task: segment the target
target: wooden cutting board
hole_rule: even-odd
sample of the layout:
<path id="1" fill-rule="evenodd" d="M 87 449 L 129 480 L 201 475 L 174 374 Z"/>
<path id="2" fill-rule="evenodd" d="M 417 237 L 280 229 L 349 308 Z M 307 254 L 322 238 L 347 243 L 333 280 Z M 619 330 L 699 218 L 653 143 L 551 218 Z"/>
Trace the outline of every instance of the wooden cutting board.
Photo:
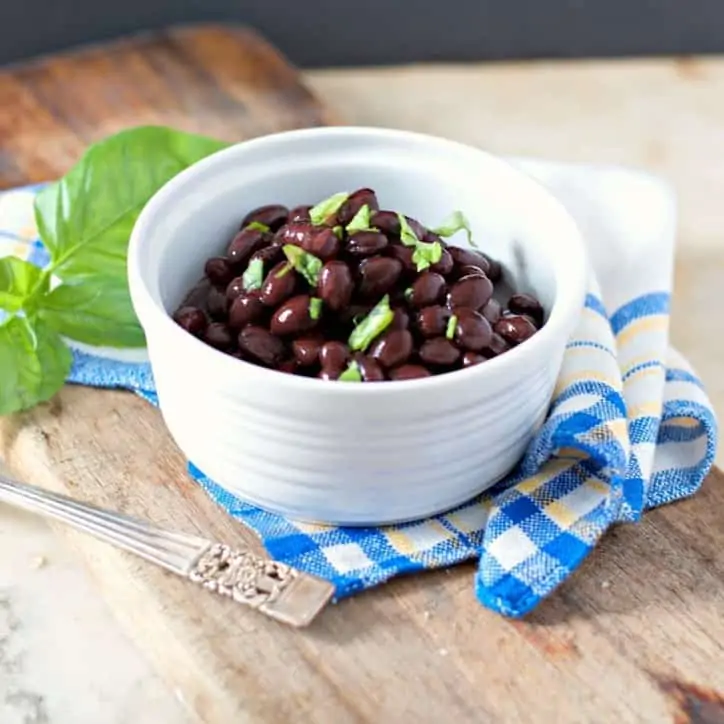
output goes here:
<path id="1" fill-rule="evenodd" d="M 251 722 L 441 722 L 448 719 L 466 722 L 724 722 L 724 628 L 724 475 L 716 470 L 696 498 L 652 512 L 641 525 L 616 528 L 577 573 L 523 623 L 506 620 L 482 608 L 473 598 L 473 565 L 398 580 L 329 608 L 309 630 L 294 631 L 212 596 L 148 564 L 84 536 L 62 529 L 84 556 L 110 606 L 165 677 L 204 722 L 219 724 Z M 334 122 L 278 53 L 248 30 L 209 26 L 174 30 L 51 58 L 0 73 L 0 187 L 59 177 L 78 158 L 86 144 L 128 125 L 162 123 L 235 141 L 276 130 Z M 0 421 L 0 454 L 22 479 L 176 528 L 233 543 L 255 538 L 221 512 L 186 476 L 183 458 L 172 443 L 156 410 L 132 394 L 67 386 L 49 405 Z"/>

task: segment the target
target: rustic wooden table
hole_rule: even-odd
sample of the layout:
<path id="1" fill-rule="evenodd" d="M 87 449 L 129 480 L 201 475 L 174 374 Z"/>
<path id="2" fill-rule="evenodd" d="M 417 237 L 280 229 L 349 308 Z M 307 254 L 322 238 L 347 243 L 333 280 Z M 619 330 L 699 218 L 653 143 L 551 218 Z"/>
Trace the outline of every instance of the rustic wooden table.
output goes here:
<path id="1" fill-rule="evenodd" d="M 581 569 L 524 622 L 509 622 L 481 608 L 472 597 L 471 566 L 397 581 L 333 607 L 307 632 L 291 631 L 204 595 L 131 557 L 71 533 L 112 608 L 164 676 L 205 722 L 313 721 L 317 722 L 408 721 L 434 722 L 449 717 L 472 722 L 724 722 L 724 580 L 724 476 L 716 472 L 695 499 L 651 513 L 641 525 L 614 529 Z M 724 398 L 717 371 L 723 325 L 714 317 L 724 253 L 718 240 L 724 213 L 718 202 L 724 179 L 717 157 L 724 114 L 719 92 L 724 82 L 722 61 L 492 66 L 483 70 L 443 68 L 313 74 L 312 83 L 324 106 L 301 85 L 296 74 L 268 46 L 249 33 L 210 28 L 183 31 L 53 59 L 0 74 L 0 185 L 7 186 L 51 178 L 65 171 L 89 141 L 127 125 L 156 121 L 232 139 L 285 128 L 333 121 L 335 108 L 346 121 L 406 127 L 443 133 L 502 152 L 633 163 L 659 171 L 676 182 L 683 201 L 682 243 L 673 332 L 675 342 L 701 368 L 721 411 Z M 130 394 L 68 387 L 48 406 L 0 422 L 0 453 L 23 478 L 164 523 L 232 541 L 247 534 L 221 514 L 185 477 L 182 458 L 170 441 L 157 412 Z"/>

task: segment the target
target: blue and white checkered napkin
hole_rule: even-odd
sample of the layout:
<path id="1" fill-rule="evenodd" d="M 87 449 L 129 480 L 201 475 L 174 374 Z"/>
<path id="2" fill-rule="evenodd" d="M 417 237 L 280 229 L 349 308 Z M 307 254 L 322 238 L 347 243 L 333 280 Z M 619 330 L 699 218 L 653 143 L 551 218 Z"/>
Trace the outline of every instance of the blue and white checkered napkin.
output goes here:
<path id="1" fill-rule="evenodd" d="M 595 276 L 578 329 L 569 343 L 550 414 L 516 471 L 495 489 L 452 512 L 423 522 L 383 528 L 341 528 L 299 524 L 248 505 L 225 492 L 190 464 L 190 473 L 219 505 L 259 534 L 270 554 L 277 559 L 335 582 L 338 599 L 382 582 L 398 574 L 451 565 L 472 558 L 480 559 L 474 587 L 480 602 L 492 609 L 514 617 L 528 612 L 576 568 L 612 523 L 638 520 L 644 510 L 691 495 L 698 489 L 713 462 L 717 435 L 715 416 L 701 385 L 684 360 L 667 345 L 675 224 L 674 201 L 666 188 L 648 176 L 613 168 L 594 168 L 514 160 L 553 191 L 574 214 L 590 246 Z M 156 405 L 152 375 L 144 358 L 111 350 L 77 349 L 69 381 L 92 386 L 129 388 Z M 44 251 L 36 239 L 32 213 L 33 188 L 0 194 L 0 257 L 12 253 L 44 264 Z"/>

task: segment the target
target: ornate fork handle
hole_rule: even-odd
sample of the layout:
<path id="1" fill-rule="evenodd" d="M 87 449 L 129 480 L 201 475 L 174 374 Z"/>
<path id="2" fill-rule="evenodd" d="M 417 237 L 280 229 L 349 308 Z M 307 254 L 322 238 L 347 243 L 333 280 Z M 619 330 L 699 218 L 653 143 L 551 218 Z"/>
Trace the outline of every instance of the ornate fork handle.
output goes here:
<path id="1" fill-rule="evenodd" d="M 309 624 L 331 599 L 335 588 L 328 582 L 301 572 L 287 565 L 256 554 L 249 548 L 232 548 L 197 536 L 164 530 L 144 521 L 73 500 L 65 496 L 12 480 L 0 474 L 0 501 L 65 523 L 165 568 L 202 586 L 206 589 L 251 607 L 272 618 L 290 625 L 300 627 Z"/>

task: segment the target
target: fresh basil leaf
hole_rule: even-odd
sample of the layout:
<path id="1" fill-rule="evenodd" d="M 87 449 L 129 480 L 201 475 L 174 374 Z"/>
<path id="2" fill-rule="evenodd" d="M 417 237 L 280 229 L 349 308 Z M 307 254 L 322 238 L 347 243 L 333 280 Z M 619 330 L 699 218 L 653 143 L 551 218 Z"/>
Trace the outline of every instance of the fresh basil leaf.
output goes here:
<path id="1" fill-rule="evenodd" d="M 338 379 L 339 381 L 354 382 L 362 382 L 362 377 L 361 372 L 358 365 L 356 361 L 351 361 L 348 366 L 346 370 L 340 375 Z"/>
<path id="2" fill-rule="evenodd" d="M 71 368 L 72 355 L 59 336 L 42 320 L 25 317 L 15 316 L 8 318 L 0 327 L 0 415 L 8 414 L 27 409 L 51 398 L 62 386 Z"/>
<path id="3" fill-rule="evenodd" d="M 112 277 L 93 276 L 75 285 L 62 284 L 39 299 L 39 315 L 53 330 L 62 335 L 89 345 L 113 347 L 145 347 L 145 337 L 134 312 L 125 280 L 120 281 Z"/>
<path id="4" fill-rule="evenodd" d="M 243 228 L 246 230 L 257 230 L 265 233 L 270 231 L 270 227 L 267 225 L 257 221 L 252 221 Z"/>
<path id="5" fill-rule="evenodd" d="M 415 263 L 418 272 L 423 271 L 441 260 L 442 254 L 442 245 L 438 242 L 427 243 L 419 241 L 412 255 L 412 262 Z"/>
<path id="6" fill-rule="evenodd" d="M 397 215 L 400 225 L 400 238 L 402 243 L 407 246 L 413 247 L 420 243 L 420 241 L 417 237 L 406 218 L 403 214 L 397 213 Z"/>
<path id="7" fill-rule="evenodd" d="M 472 233 L 468 220 L 461 211 L 456 210 L 440 224 L 437 228 L 431 229 L 432 232 L 444 238 L 447 238 L 462 230 L 466 232 L 468 243 L 477 249 L 477 245 L 473 242 Z"/>
<path id="8" fill-rule="evenodd" d="M 338 225 L 333 227 L 333 232 L 337 238 L 341 240 L 343 236 L 344 231 L 342 226 Z"/>
<path id="9" fill-rule="evenodd" d="M 445 335 L 448 340 L 453 340 L 457 326 L 458 319 L 456 315 L 452 315 L 449 319 L 447 325 Z"/>
<path id="10" fill-rule="evenodd" d="M 320 298 L 312 297 L 309 303 L 309 315 L 312 320 L 318 320 L 321 315 L 323 302 Z"/>
<path id="11" fill-rule="evenodd" d="M 349 194 L 345 192 L 340 192 L 322 201 L 313 207 L 309 212 L 312 225 L 322 225 L 332 216 L 338 211 L 348 198 Z"/>
<path id="12" fill-rule="evenodd" d="M 291 244 L 283 245 L 283 251 L 289 262 L 299 274 L 303 276 L 312 287 L 316 287 L 319 275 L 321 271 L 323 264 L 322 260 L 315 256 L 305 251 L 298 246 Z"/>
<path id="13" fill-rule="evenodd" d="M 263 266 L 263 260 L 260 258 L 256 258 L 251 260 L 242 275 L 242 285 L 245 291 L 253 291 L 261 288 L 263 281 L 263 275 L 264 271 Z"/>
<path id="14" fill-rule="evenodd" d="M 125 278 L 127 245 L 132 228 L 142 208 L 159 188 L 191 164 L 227 146 L 224 142 L 163 127 L 146 126 L 126 130 L 90 146 L 78 163 L 59 181 L 44 188 L 35 198 L 35 217 L 40 236 L 51 257 L 50 269 L 63 281 L 75 281 L 99 273 L 106 277 Z"/>
<path id="15" fill-rule="evenodd" d="M 372 228 L 370 218 L 371 216 L 370 207 L 365 203 L 358 211 L 346 227 L 346 231 L 350 234 L 355 232 L 366 231 L 373 231 L 376 230 Z"/>
<path id="16" fill-rule="evenodd" d="M 386 329 L 392 322 L 394 318 L 394 313 L 389 304 L 389 295 L 385 295 L 360 323 L 356 326 L 349 337 L 348 344 L 351 350 L 356 351 L 364 351 L 374 339 Z"/>
<path id="17" fill-rule="evenodd" d="M 40 268 L 28 262 L 14 256 L 0 257 L 0 309 L 12 313 L 24 308 L 29 301 L 31 296 L 45 291 L 48 286 L 48 275 L 44 275 Z"/>

